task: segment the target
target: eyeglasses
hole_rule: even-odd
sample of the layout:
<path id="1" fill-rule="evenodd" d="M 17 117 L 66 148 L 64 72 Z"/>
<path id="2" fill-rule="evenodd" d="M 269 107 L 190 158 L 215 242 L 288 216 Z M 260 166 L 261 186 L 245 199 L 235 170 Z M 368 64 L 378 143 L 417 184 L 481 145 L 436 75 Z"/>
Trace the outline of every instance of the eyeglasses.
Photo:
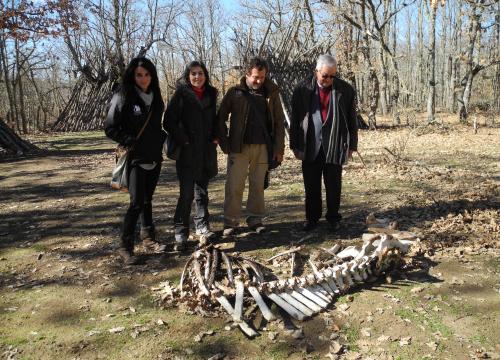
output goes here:
<path id="1" fill-rule="evenodd" d="M 326 80 L 327 79 L 332 79 L 336 76 L 334 75 L 327 75 L 321 74 L 321 78 Z"/>

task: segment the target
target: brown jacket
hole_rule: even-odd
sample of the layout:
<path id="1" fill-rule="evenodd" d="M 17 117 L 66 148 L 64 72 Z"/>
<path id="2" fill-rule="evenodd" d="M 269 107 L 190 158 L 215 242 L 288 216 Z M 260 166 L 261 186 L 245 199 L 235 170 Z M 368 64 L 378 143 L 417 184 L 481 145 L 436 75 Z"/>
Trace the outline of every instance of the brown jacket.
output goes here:
<path id="1" fill-rule="evenodd" d="M 218 135 L 220 142 L 221 149 L 226 153 L 240 153 L 242 148 L 245 131 L 249 113 L 248 90 L 245 76 L 243 76 L 239 84 L 229 89 L 222 100 L 217 117 Z M 284 115 L 278 88 L 270 79 L 266 78 L 263 86 L 265 87 L 268 107 L 267 128 L 273 143 L 273 147 L 274 155 L 279 154 L 284 155 Z M 230 122 L 229 132 L 227 125 L 228 119 Z"/>

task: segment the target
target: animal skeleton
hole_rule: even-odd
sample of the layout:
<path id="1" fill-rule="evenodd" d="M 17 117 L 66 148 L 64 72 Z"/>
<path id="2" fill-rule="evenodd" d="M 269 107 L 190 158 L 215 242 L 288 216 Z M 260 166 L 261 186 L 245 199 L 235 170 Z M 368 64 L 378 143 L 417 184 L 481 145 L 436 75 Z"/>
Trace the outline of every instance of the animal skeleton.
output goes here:
<path id="1" fill-rule="evenodd" d="M 381 233 L 363 235 L 364 244 L 360 247 L 350 246 L 338 252 L 341 248 L 337 245 L 329 249 L 322 249 L 323 253 L 333 257 L 330 261 L 314 263 L 310 258 L 308 262 L 313 272 L 300 276 L 294 276 L 295 257 L 302 246 L 294 248 L 272 257 L 268 261 L 286 255 L 291 257 L 292 274 L 290 278 L 280 279 L 267 267 L 254 260 L 237 255 L 230 255 L 211 245 L 194 252 L 185 265 L 180 282 L 181 301 L 210 306 L 217 302 L 230 315 L 234 321 L 249 338 L 259 334 L 244 320 L 244 306 L 255 303 L 267 321 L 274 321 L 276 317 L 269 307 L 270 300 L 295 319 L 302 321 L 326 309 L 334 300 L 336 296 L 347 291 L 351 287 L 379 275 L 392 266 L 399 264 L 402 254 L 407 253 L 415 237 L 412 233 L 402 232 L 398 235 Z"/>

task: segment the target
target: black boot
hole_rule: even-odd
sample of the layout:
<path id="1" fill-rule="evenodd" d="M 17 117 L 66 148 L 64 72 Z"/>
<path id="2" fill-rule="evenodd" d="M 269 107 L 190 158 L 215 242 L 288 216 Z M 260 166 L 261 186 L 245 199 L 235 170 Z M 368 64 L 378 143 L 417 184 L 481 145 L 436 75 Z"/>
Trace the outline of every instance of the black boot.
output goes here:
<path id="1" fill-rule="evenodd" d="M 123 235 L 121 239 L 121 245 L 119 249 L 118 248 L 118 253 L 122 259 L 125 265 L 134 265 L 138 263 L 138 257 L 134 255 L 133 249 L 134 247 L 134 234 L 130 234 L 132 235 Z"/>
<path id="2" fill-rule="evenodd" d="M 151 226 L 147 227 L 141 228 L 140 234 L 140 238 L 146 250 L 157 252 L 162 252 L 166 251 L 167 246 L 156 241 L 156 234 L 154 226 Z"/>

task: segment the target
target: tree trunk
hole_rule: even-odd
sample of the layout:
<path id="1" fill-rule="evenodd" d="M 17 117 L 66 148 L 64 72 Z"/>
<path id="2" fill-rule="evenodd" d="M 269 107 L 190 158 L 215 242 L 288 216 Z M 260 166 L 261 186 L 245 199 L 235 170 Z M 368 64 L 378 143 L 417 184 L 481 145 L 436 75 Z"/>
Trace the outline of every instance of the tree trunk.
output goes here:
<path id="1" fill-rule="evenodd" d="M 434 122 L 435 108 L 436 87 L 435 78 L 435 27 L 438 3 L 437 0 L 431 0 L 431 13 L 429 33 L 429 83 L 427 105 L 427 122 L 429 123 Z"/>
<path id="2" fill-rule="evenodd" d="M 388 77 L 386 59 L 384 53 L 384 51 L 380 45 L 378 50 L 379 60 L 379 66 L 380 64 L 379 71 L 381 76 L 380 89 L 380 105 L 382 114 L 385 115 L 388 113 L 388 93 L 387 95 L 388 89 Z"/>
<path id="3" fill-rule="evenodd" d="M 466 122 L 467 120 L 469 106 L 469 102 L 472 89 L 473 79 L 477 72 L 474 71 L 474 52 L 476 41 L 478 37 L 480 29 L 480 22 L 482 10 L 479 5 L 485 1 L 483 0 L 478 0 L 478 5 L 472 7 L 471 12 L 471 23 L 469 29 L 469 42 L 467 46 L 466 57 L 467 60 L 466 65 L 466 71 L 465 76 L 461 82 L 462 90 L 460 103 L 459 118 L 460 122 Z"/>
<path id="4" fill-rule="evenodd" d="M 8 70 L 9 65 L 7 56 L 6 41 L 5 37 L 2 33 L 0 36 L 0 61 L 2 61 L 2 68 L 4 73 L 4 77 L 5 85 L 8 97 L 9 105 L 8 118 L 9 122 L 12 127 L 17 127 L 17 111 L 15 98 L 14 94 L 14 90 L 12 84 L 11 77 Z"/>
<path id="5" fill-rule="evenodd" d="M 500 112 L 500 64 L 495 64 L 495 74 L 493 80 L 493 108 L 496 112 Z M 497 8 L 495 18 L 496 23 L 495 38 L 494 43 L 496 43 L 495 50 L 495 58 L 500 59 L 500 4 L 497 2 Z"/>
<path id="6" fill-rule="evenodd" d="M 362 36 L 363 41 L 362 52 L 367 66 L 369 70 L 368 81 L 368 94 L 369 102 L 368 106 L 369 110 L 368 115 L 368 124 L 371 130 L 376 128 L 376 113 L 378 106 L 378 100 L 380 95 L 379 86 L 379 81 L 376 72 L 375 68 L 372 63 L 370 56 L 370 39 L 367 33 L 365 31 Z M 361 14 L 362 24 L 363 28 L 367 29 L 366 12 L 365 3 L 361 3 Z"/>

